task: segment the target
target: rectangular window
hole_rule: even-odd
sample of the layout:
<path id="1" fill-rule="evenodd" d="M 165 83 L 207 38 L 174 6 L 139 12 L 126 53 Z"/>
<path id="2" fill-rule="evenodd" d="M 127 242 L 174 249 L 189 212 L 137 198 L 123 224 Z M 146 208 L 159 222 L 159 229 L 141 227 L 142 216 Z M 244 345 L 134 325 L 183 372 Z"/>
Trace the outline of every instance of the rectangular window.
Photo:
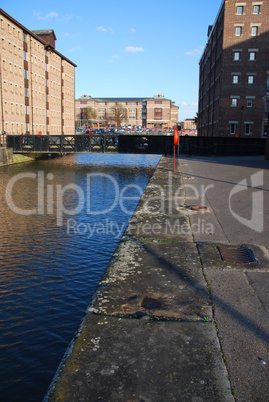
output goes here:
<path id="1" fill-rule="evenodd" d="M 239 76 L 237 75 L 233 75 L 233 76 L 232 80 L 233 84 L 238 84 L 239 80 Z"/>
<path id="2" fill-rule="evenodd" d="M 242 27 L 236 27 L 235 32 L 235 36 L 241 36 L 242 34 Z"/>
<path id="3" fill-rule="evenodd" d="M 237 9 L 237 15 L 242 15 L 243 13 L 243 6 L 238 6 Z"/>
<path id="4" fill-rule="evenodd" d="M 237 124 L 233 123 L 231 123 L 230 126 L 230 135 L 235 135 L 237 130 Z"/>
<path id="5" fill-rule="evenodd" d="M 248 84 L 253 84 L 254 82 L 254 76 L 252 75 L 248 75 Z"/>
<path id="6" fill-rule="evenodd" d="M 260 5 L 256 5 L 254 6 L 254 10 L 253 14 L 256 15 L 260 13 Z"/>
<path id="7" fill-rule="evenodd" d="M 251 36 L 257 36 L 258 34 L 258 26 L 252 26 L 251 31 Z"/>
<path id="8" fill-rule="evenodd" d="M 233 107 L 237 107 L 238 99 L 236 98 L 232 98 L 231 102 L 231 106 Z"/>
<path id="9" fill-rule="evenodd" d="M 252 61 L 256 60 L 256 52 L 250 52 L 249 55 L 249 60 Z"/>
<path id="10" fill-rule="evenodd" d="M 249 108 L 253 106 L 253 100 L 251 99 L 247 99 L 247 107 Z"/>
<path id="11" fill-rule="evenodd" d="M 248 135 L 252 135 L 252 124 L 248 123 L 246 123 L 245 126 L 245 134 Z"/>
<path id="12" fill-rule="evenodd" d="M 27 76 L 27 71 L 28 70 L 24 69 L 24 78 L 27 79 L 28 75 Z"/>
<path id="13" fill-rule="evenodd" d="M 234 60 L 236 61 L 240 60 L 240 52 L 234 52 Z"/>
<path id="14" fill-rule="evenodd" d="M 23 50 L 23 60 L 26 61 L 27 61 L 27 54 L 25 50 Z"/>
<path id="15" fill-rule="evenodd" d="M 24 88 L 24 96 L 27 97 L 28 97 L 28 88 Z"/>

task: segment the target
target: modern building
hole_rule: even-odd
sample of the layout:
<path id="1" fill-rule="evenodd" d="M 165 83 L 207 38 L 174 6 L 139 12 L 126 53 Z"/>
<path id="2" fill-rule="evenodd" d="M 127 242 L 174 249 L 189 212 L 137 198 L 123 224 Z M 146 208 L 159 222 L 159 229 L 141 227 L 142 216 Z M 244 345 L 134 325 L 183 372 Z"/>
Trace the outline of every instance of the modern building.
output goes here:
<path id="1" fill-rule="evenodd" d="M 200 61 L 198 123 L 198 136 L 243 136 L 262 137 L 267 133 L 268 120 L 269 94 L 269 0 L 257 1 L 247 0 L 243 1 L 237 0 L 223 0 L 214 24 L 208 28 L 208 41 Z"/>
<path id="2" fill-rule="evenodd" d="M 93 98 L 87 95 L 83 95 L 75 101 L 76 107 L 76 120 L 78 125 L 88 125 L 88 123 L 95 125 L 101 126 L 114 124 L 124 126 L 128 125 L 135 126 L 141 126 L 153 129 L 156 128 L 172 128 L 178 123 L 178 113 L 179 107 L 175 105 L 175 103 L 169 99 L 167 99 L 161 94 L 157 94 L 150 98 L 145 97 L 135 98 Z M 91 113 L 87 113 L 87 108 Z"/>
<path id="3" fill-rule="evenodd" d="M 56 37 L 53 30 L 31 31 L 14 19 L 0 8 L 1 43 L 0 58 L 0 103 L 1 131 L 10 134 L 70 134 L 75 132 L 75 64 L 60 53 L 55 48 Z"/>

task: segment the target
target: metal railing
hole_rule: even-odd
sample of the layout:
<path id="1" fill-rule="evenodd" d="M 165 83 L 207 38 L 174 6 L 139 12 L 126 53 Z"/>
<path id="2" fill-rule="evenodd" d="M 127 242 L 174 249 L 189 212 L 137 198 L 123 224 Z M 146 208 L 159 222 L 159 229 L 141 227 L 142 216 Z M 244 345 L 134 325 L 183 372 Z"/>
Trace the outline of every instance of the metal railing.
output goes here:
<path id="1" fill-rule="evenodd" d="M 39 135 L 7 135 L 6 140 L 8 148 L 12 148 L 14 153 L 60 154 L 75 153 L 87 153 L 91 152 L 102 153 L 122 153 L 169 154 L 173 154 L 173 135 L 159 135 L 109 134 L 97 134 L 93 135 L 51 135 L 47 136 Z M 179 146 L 176 146 L 176 154 L 204 156 L 245 155 L 265 155 L 266 138 L 248 138 L 242 137 L 238 138 L 230 137 L 202 137 L 180 136 L 179 141 Z"/>

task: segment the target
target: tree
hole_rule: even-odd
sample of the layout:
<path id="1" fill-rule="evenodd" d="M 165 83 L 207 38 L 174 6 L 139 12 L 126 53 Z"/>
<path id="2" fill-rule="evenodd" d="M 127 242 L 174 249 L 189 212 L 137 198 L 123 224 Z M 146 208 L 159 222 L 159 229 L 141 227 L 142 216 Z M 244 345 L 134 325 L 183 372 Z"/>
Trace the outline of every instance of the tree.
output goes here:
<path id="1" fill-rule="evenodd" d="M 84 109 L 83 112 L 84 119 L 87 121 L 91 121 L 90 122 L 95 120 L 95 122 L 98 118 L 98 115 L 96 110 L 91 107 L 88 107 Z"/>
<path id="2" fill-rule="evenodd" d="M 122 122 L 127 121 L 127 109 L 123 107 L 116 103 L 114 108 L 110 108 L 109 118 L 113 120 L 118 127 L 121 126 Z"/>
<path id="3" fill-rule="evenodd" d="M 193 122 L 197 125 L 195 126 L 198 126 L 198 122 L 199 118 L 198 111 L 193 119 L 195 121 Z"/>

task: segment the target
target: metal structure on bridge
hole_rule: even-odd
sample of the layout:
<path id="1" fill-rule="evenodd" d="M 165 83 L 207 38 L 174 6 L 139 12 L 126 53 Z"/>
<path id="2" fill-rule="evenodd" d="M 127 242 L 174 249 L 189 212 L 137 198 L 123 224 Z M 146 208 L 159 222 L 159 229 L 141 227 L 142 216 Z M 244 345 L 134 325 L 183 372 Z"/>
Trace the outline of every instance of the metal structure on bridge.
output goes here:
<path id="1" fill-rule="evenodd" d="M 134 135 L 106 134 L 96 134 L 94 135 L 50 135 L 46 136 L 42 135 L 7 135 L 6 142 L 8 148 L 12 148 L 14 153 L 33 154 L 39 155 L 44 154 L 54 154 L 87 153 L 91 152 L 100 153 L 136 153 L 159 154 L 166 154 L 171 152 L 173 141 L 173 136 L 165 135 Z"/>
<path id="2" fill-rule="evenodd" d="M 132 154 L 136 153 L 168 155 L 166 154 L 173 154 L 174 135 L 144 134 L 105 134 L 85 135 L 86 134 L 75 135 L 6 135 L 6 146 L 12 149 L 14 153 L 27 154 L 37 158 L 47 154 L 56 155 L 75 153 L 119 153 Z M 180 156 L 181 154 L 210 156 L 233 155 L 265 155 L 266 138 L 251 138 L 219 137 L 203 137 L 179 136 L 179 144 L 176 148 L 176 153 Z"/>

